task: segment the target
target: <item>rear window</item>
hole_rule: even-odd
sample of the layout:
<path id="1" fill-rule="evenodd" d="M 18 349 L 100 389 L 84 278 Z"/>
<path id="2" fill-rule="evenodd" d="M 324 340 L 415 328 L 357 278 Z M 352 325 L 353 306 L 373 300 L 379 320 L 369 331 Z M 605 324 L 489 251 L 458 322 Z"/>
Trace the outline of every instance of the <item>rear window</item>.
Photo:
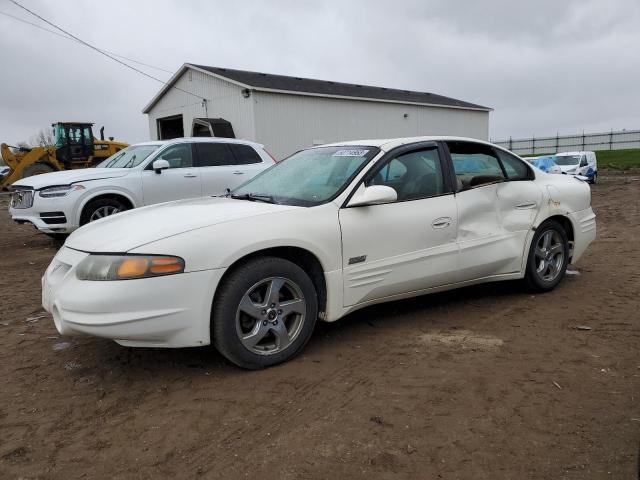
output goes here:
<path id="1" fill-rule="evenodd" d="M 262 159 L 256 151 L 251 147 L 247 145 L 239 144 L 230 144 L 231 149 L 236 157 L 237 164 L 243 165 L 250 164 L 261 163 Z"/>
<path id="2" fill-rule="evenodd" d="M 223 166 L 234 165 L 237 163 L 235 157 L 228 144 L 224 143 L 214 143 L 205 142 L 201 143 L 197 143 L 199 166 L 203 167 L 216 166 Z"/>

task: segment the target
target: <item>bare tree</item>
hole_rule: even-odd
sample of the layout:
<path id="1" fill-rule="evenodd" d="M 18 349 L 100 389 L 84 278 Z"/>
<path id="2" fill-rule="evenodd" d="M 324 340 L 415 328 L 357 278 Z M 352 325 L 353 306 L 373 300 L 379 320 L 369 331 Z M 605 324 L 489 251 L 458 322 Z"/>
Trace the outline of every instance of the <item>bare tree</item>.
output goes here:
<path id="1" fill-rule="evenodd" d="M 54 141 L 53 136 L 50 129 L 41 129 L 35 136 L 31 138 L 31 145 L 36 146 L 45 147 L 54 145 Z"/>

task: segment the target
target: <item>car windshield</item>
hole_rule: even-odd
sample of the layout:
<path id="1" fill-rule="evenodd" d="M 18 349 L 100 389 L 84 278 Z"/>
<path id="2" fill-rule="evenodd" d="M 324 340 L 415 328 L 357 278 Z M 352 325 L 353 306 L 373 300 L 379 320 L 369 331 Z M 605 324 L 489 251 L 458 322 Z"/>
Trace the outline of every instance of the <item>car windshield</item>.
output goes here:
<path id="1" fill-rule="evenodd" d="M 557 165 L 566 166 L 575 165 L 579 164 L 581 156 L 579 155 L 560 155 L 562 156 L 557 156 L 553 159 Z"/>
<path id="2" fill-rule="evenodd" d="M 263 172 L 239 187 L 231 193 L 231 197 L 250 200 L 251 196 L 269 199 L 274 202 L 291 205 L 304 206 L 315 206 L 329 201 L 340 192 L 365 164 L 379 152 L 378 148 L 367 146 L 343 146 L 339 147 L 317 147 L 298 152 Z"/>
<path id="3" fill-rule="evenodd" d="M 119 151 L 102 162 L 96 165 L 96 168 L 132 168 L 137 166 L 147 158 L 152 153 L 158 149 L 161 145 L 154 144 L 149 145 L 133 145 Z"/>

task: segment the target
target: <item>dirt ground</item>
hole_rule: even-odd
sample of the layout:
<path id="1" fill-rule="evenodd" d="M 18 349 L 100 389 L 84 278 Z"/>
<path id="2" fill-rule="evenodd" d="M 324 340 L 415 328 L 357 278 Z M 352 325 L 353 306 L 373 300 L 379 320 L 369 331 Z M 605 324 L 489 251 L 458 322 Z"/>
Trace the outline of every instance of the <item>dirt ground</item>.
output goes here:
<path id="1" fill-rule="evenodd" d="M 12 224 L 6 212 L 6 197 L 0 206 L 0 478 L 176 478 L 345 479 L 349 478 L 482 479 L 637 479 L 640 415 L 640 176 L 605 177 L 593 190 L 593 203 L 598 216 L 598 239 L 555 292 L 534 296 L 523 292 L 517 283 L 493 284 L 367 308 L 333 324 L 320 324 L 302 356 L 285 365 L 259 372 L 244 372 L 227 363 L 211 348 L 178 350 L 128 349 L 102 339 L 85 337 L 59 338 L 52 321 L 40 308 L 40 277 L 57 248 L 53 242 L 30 227 Z"/>

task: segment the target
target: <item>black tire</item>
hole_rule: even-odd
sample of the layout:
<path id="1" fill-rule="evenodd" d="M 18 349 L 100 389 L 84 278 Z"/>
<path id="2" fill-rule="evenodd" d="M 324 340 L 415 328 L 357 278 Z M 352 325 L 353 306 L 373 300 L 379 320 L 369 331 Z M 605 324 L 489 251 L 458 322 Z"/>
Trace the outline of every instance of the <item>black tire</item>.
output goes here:
<path id="1" fill-rule="evenodd" d="M 528 257 L 524 280 L 528 290 L 536 292 L 547 292 L 553 290 L 562 280 L 565 274 L 569 259 L 569 242 L 566 232 L 563 227 L 559 222 L 552 220 L 548 220 L 540 225 L 536 230 L 532 240 Z M 562 262 L 557 262 L 558 266 L 553 268 L 557 270 L 552 278 L 547 279 L 543 278 L 545 271 L 538 273 L 538 268 L 545 257 L 539 256 L 536 249 L 543 238 L 548 232 L 552 232 L 551 236 L 561 240 L 558 244 L 562 254 Z M 552 272 L 548 272 L 550 277 Z"/>
<path id="2" fill-rule="evenodd" d="M 594 172 L 593 177 L 591 181 L 588 183 L 595 184 L 596 184 L 597 180 L 597 172 Z"/>
<path id="3" fill-rule="evenodd" d="M 46 163 L 41 162 L 37 162 L 30 165 L 24 169 L 21 175 L 21 179 L 36 175 L 54 172 L 56 170 L 52 166 Z"/>
<path id="4" fill-rule="evenodd" d="M 64 242 L 69 235 L 70 234 L 64 233 L 50 233 L 46 232 L 44 233 L 58 243 L 64 243 Z"/>
<path id="5" fill-rule="evenodd" d="M 275 257 L 259 257 L 249 260 L 233 270 L 219 288 L 213 303 L 211 319 L 211 330 L 212 342 L 222 355 L 241 368 L 253 370 L 269 367 L 286 361 L 294 357 L 301 351 L 312 335 L 318 313 L 317 293 L 312 281 L 302 268 L 287 260 Z M 250 325 L 254 318 L 258 318 L 248 330 L 268 330 L 267 336 L 261 337 L 268 340 L 268 335 L 276 335 L 270 330 L 275 328 L 265 314 L 266 309 L 260 310 L 262 320 L 257 317 L 241 317 L 240 303 L 254 287 L 272 279 L 285 280 L 296 286 L 305 306 L 304 314 L 291 313 L 289 317 L 278 316 L 274 319 L 276 325 L 281 318 L 281 327 L 285 325 L 285 332 L 289 332 L 291 321 L 298 322 L 295 335 L 281 352 L 278 346 L 274 346 L 271 353 L 256 353 L 243 344 L 240 319 L 249 319 Z M 265 303 L 265 308 L 269 309 L 266 293 L 260 303 Z M 259 309 L 264 308 L 256 304 L 251 304 Z"/>
<path id="6" fill-rule="evenodd" d="M 84 225 L 96 219 L 98 219 L 93 217 L 102 209 L 117 209 L 116 213 L 124 211 L 129 209 L 129 206 L 116 198 L 110 198 L 98 198 L 87 203 L 83 209 L 80 219 L 80 225 Z M 108 216 L 114 213 L 111 213 L 103 216 Z"/>

